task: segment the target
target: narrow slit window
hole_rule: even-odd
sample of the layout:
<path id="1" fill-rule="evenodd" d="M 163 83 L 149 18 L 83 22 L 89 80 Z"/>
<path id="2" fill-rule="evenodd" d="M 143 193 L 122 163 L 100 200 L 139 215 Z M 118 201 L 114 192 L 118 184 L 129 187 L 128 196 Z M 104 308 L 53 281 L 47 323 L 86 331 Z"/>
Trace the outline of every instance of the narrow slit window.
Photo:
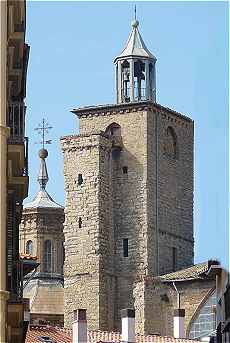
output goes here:
<path id="1" fill-rule="evenodd" d="M 126 238 L 127 239 L 123 239 L 123 257 L 128 257 L 128 239 Z"/>
<path id="2" fill-rule="evenodd" d="M 78 222 L 79 228 L 82 228 L 82 218 L 80 216 Z"/>
<path id="3" fill-rule="evenodd" d="M 128 167 L 127 166 L 123 166 L 122 171 L 123 169 L 123 174 L 128 174 Z"/>
<path id="4" fill-rule="evenodd" d="M 78 174 L 78 185 L 81 185 L 83 183 L 83 179 L 82 174 Z"/>

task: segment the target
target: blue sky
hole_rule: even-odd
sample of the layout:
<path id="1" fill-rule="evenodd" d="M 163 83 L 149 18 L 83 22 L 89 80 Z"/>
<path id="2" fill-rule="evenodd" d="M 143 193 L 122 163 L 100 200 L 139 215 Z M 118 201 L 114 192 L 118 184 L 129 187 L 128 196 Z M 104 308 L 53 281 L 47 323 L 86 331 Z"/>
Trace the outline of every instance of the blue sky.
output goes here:
<path id="1" fill-rule="evenodd" d="M 139 29 L 148 48 L 157 58 L 157 102 L 187 115 L 195 121 L 195 191 L 194 218 L 195 240 L 195 262 L 199 262 L 212 258 L 217 258 L 227 267 L 229 239 L 228 230 L 228 99 L 228 2 L 156 2 L 137 2 L 137 16 L 140 23 Z M 113 60 L 122 50 L 130 32 L 134 6 L 134 1 L 108 2 L 28 1 L 27 6 L 27 41 L 31 47 L 28 73 L 27 94 L 27 134 L 30 140 L 29 151 L 29 163 L 30 187 L 28 200 L 33 198 L 38 189 L 36 180 L 39 166 L 38 152 L 39 146 L 34 143 L 40 140 L 34 129 L 41 121 L 44 116 L 53 127 L 46 139 L 52 139 L 52 145 L 48 146 L 49 154 L 47 164 L 50 179 L 47 188 L 50 194 L 57 202 L 64 204 L 63 163 L 59 140 L 60 136 L 78 133 L 78 119 L 69 111 L 75 107 L 115 102 L 115 88 Z"/>

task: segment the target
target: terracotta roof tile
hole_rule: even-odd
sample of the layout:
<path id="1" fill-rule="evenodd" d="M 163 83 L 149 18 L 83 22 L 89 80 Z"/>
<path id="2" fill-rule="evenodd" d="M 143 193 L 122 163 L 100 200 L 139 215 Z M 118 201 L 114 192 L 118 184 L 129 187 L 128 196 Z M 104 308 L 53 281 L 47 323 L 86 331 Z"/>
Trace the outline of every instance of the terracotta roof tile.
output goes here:
<path id="1" fill-rule="evenodd" d="M 28 330 L 25 343 L 41 343 L 39 339 L 40 336 L 44 336 L 52 338 L 56 343 L 72 343 L 72 330 L 57 327 L 47 326 L 43 326 L 40 325 L 36 326 L 30 326 L 29 330 Z M 136 337 L 136 342 L 139 343 L 194 343 L 199 341 L 188 339 L 176 339 L 172 337 L 167 336 L 163 336 L 151 335 L 145 336 L 137 334 Z M 118 332 L 96 331 L 88 331 L 88 343 L 109 342 L 121 342 L 121 334 Z"/>

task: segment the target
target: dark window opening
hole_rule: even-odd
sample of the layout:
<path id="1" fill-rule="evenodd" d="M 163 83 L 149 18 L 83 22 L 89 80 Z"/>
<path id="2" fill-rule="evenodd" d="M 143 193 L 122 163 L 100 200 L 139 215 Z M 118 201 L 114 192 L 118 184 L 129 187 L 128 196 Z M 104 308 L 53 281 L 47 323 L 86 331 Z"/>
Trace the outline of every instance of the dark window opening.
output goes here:
<path id="1" fill-rule="evenodd" d="M 172 253 L 172 257 L 173 271 L 176 271 L 177 267 L 177 248 L 173 247 L 172 250 L 173 248 Z"/>
<path id="2" fill-rule="evenodd" d="M 121 169 L 123 170 L 123 174 L 128 174 L 128 168 L 129 167 L 125 166 Z"/>
<path id="3" fill-rule="evenodd" d="M 128 257 L 128 239 L 126 238 L 127 239 L 123 239 L 123 257 Z"/>
<path id="4" fill-rule="evenodd" d="M 78 174 L 78 185 L 81 185 L 83 183 L 83 179 L 82 174 Z"/>
<path id="5" fill-rule="evenodd" d="M 79 217 L 78 224 L 79 224 L 79 228 L 82 228 L 82 221 L 81 217 Z"/>

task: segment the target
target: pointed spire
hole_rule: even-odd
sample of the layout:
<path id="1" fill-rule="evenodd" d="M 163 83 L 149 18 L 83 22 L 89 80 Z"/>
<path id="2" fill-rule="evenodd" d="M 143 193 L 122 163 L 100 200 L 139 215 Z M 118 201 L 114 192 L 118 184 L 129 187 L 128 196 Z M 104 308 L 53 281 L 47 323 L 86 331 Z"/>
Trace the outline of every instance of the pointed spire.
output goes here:
<path id="1" fill-rule="evenodd" d="M 40 167 L 39 174 L 37 179 L 40 185 L 40 190 L 45 190 L 46 186 L 46 185 L 48 181 L 49 180 L 48 175 L 45 159 L 46 159 L 48 155 L 48 151 L 46 149 L 42 148 L 39 152 L 40 162 Z"/>
<path id="2" fill-rule="evenodd" d="M 151 59 L 155 61 L 156 61 L 156 57 L 148 50 L 142 38 L 138 28 L 139 24 L 139 22 L 136 18 L 136 7 L 135 10 L 135 18 L 132 22 L 131 24 L 132 26 L 132 30 L 130 34 L 124 49 L 123 50 L 121 54 L 117 57 L 116 57 L 115 61 L 120 58 L 127 57 L 142 57 Z"/>

